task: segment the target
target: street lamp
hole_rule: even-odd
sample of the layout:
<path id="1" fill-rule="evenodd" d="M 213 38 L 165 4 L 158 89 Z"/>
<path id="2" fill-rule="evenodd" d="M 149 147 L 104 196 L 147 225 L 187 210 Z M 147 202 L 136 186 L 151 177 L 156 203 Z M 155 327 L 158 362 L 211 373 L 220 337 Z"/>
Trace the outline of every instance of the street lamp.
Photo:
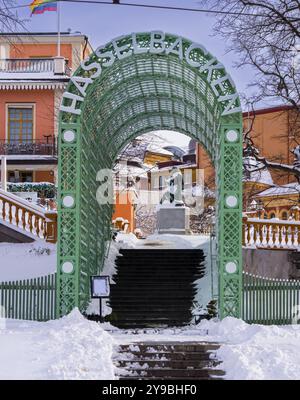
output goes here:
<path id="1" fill-rule="evenodd" d="M 264 210 L 263 203 L 260 201 L 259 200 L 256 204 L 256 210 L 258 214 L 258 218 L 260 219 L 261 218 L 261 214 Z"/>

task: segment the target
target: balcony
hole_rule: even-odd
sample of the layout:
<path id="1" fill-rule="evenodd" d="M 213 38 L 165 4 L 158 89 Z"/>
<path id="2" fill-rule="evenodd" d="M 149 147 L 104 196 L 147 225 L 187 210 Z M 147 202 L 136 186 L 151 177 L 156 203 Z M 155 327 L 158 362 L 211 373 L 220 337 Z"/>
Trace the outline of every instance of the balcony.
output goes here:
<path id="1" fill-rule="evenodd" d="M 57 142 L 55 137 L 49 136 L 44 139 L 24 140 L 21 142 L 17 140 L 0 140 L 0 155 L 37 155 L 57 157 Z"/>
<path id="2" fill-rule="evenodd" d="M 57 73 L 56 69 L 59 68 L 59 74 L 61 74 L 61 71 L 65 71 L 63 73 L 69 76 L 71 73 L 71 71 L 67 64 L 67 60 L 63 59 L 54 58 L 28 59 L 23 59 L 0 59 L 0 73 L 8 73 L 19 74 L 28 73 L 32 74 L 37 73 L 44 73 L 48 74 L 53 75 Z M 59 65 L 60 62 L 64 63 L 63 66 Z"/>

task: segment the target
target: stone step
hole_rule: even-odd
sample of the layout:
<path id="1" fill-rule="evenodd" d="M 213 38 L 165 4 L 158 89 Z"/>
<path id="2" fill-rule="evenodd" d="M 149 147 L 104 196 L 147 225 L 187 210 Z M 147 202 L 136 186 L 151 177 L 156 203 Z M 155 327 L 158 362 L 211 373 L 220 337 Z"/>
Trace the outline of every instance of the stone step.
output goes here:
<path id="1" fill-rule="evenodd" d="M 127 256 L 131 256 L 134 254 L 153 254 L 151 255 L 157 254 L 162 255 L 160 254 L 168 255 L 168 256 L 173 254 L 186 255 L 194 255 L 196 254 L 203 255 L 204 253 L 202 249 L 192 248 L 194 249 L 185 249 L 171 248 L 173 249 L 152 248 L 150 249 L 143 247 L 144 248 L 120 249 L 119 253 Z"/>
<path id="2" fill-rule="evenodd" d="M 146 270 L 150 268 L 167 270 L 171 268 L 173 269 L 185 271 L 184 270 L 192 269 L 200 267 L 204 265 L 204 259 L 196 259 L 190 260 L 186 258 L 182 259 L 183 260 L 178 259 L 174 260 L 172 259 L 168 259 L 164 260 L 159 258 L 155 259 L 144 259 L 140 258 L 140 259 L 123 258 L 116 260 L 115 264 L 118 268 L 120 266 L 126 269 L 133 269 L 142 268 Z"/>
<path id="3" fill-rule="evenodd" d="M 124 375 L 128 376 L 133 376 L 137 375 L 138 377 L 145 378 L 151 377 L 152 378 L 162 377 L 165 379 L 173 378 L 184 379 L 192 377 L 197 378 L 201 377 L 204 378 L 209 378 L 213 375 L 214 377 L 219 376 L 224 376 L 225 372 L 221 370 L 205 368 L 193 369 L 175 369 L 171 368 L 171 369 L 166 368 L 160 369 L 151 368 L 147 369 L 139 369 L 137 368 L 133 370 L 128 370 L 124 371 Z"/>
<path id="4" fill-rule="evenodd" d="M 137 264 L 137 265 L 141 263 L 146 266 L 150 264 L 150 263 L 157 266 L 161 263 L 167 266 L 171 265 L 171 264 L 180 268 L 185 261 L 187 261 L 189 265 L 194 266 L 200 264 L 204 262 L 205 258 L 204 256 L 198 257 L 199 256 L 193 257 L 182 257 L 174 256 L 174 258 L 171 256 L 161 256 L 163 257 L 158 256 L 152 257 L 145 255 L 142 258 L 142 254 L 138 256 L 129 257 L 121 256 L 117 256 L 115 262 L 117 264 L 127 264 L 127 260 L 132 260 L 133 264 Z"/>
<path id="5" fill-rule="evenodd" d="M 220 348 L 220 343 L 200 342 L 162 342 L 138 342 L 120 345 L 114 361 L 117 368 L 117 372 L 120 380 L 177 380 L 184 379 L 199 380 L 203 379 L 208 380 L 215 380 L 223 379 L 225 372 L 219 368 L 221 363 L 217 358 L 215 351 Z"/>
<path id="6" fill-rule="evenodd" d="M 120 368 L 125 368 L 128 370 L 134 370 L 138 367 L 140 370 L 149 368 L 154 369 L 152 368 L 158 369 L 156 368 L 165 369 L 196 369 L 208 367 L 211 368 L 217 367 L 220 363 L 220 361 L 207 359 L 193 360 L 188 359 L 178 360 L 160 360 L 162 359 L 151 360 L 135 358 L 129 361 L 127 360 L 116 360 L 116 366 Z"/>
<path id="7" fill-rule="evenodd" d="M 150 352 L 144 351 L 146 352 L 134 351 L 120 351 L 118 354 L 118 359 L 123 360 L 129 355 L 133 356 L 135 360 L 136 359 L 143 360 L 147 361 L 147 360 L 151 361 L 156 360 L 154 361 L 161 359 L 169 361 L 173 360 L 178 361 L 182 360 L 195 361 L 204 360 L 208 361 L 215 360 L 216 357 L 214 352 L 199 351 L 195 352 L 173 351 L 161 351 L 153 353 L 154 352 Z"/>
<path id="8" fill-rule="evenodd" d="M 203 277 L 205 272 L 204 261 L 204 252 L 200 249 L 121 249 L 116 261 L 116 273 L 112 279 L 114 283 L 111 287 L 110 297 L 108 303 L 112 309 L 111 315 L 108 319 L 111 324 L 123 329 L 150 327 L 155 328 L 164 327 L 183 326 L 189 324 L 193 318 L 192 312 L 192 306 L 197 290 L 197 281 Z"/>
<path id="9" fill-rule="evenodd" d="M 120 302 L 122 303 L 112 302 L 109 301 L 108 304 L 113 307 L 115 312 L 121 311 L 124 312 L 132 313 L 136 312 L 137 314 L 158 311 L 156 312 L 167 311 L 173 313 L 180 313 L 181 311 L 190 310 L 192 306 L 192 303 L 188 303 L 177 305 L 176 307 L 171 303 L 147 303 L 135 304 L 134 302 L 128 303 Z"/>
<path id="10" fill-rule="evenodd" d="M 170 321 L 174 324 L 174 323 L 178 322 L 178 324 L 185 322 L 188 324 L 190 321 L 186 315 L 176 314 L 170 314 L 167 318 L 165 315 L 166 312 L 161 314 L 157 313 L 152 313 L 148 315 L 142 314 L 130 314 L 124 313 L 118 312 L 120 313 L 113 314 L 112 319 L 109 321 L 112 323 L 119 323 L 123 325 L 127 323 L 131 323 L 135 325 L 140 324 L 144 321 L 147 326 L 150 324 L 158 325 L 159 323 L 166 324 Z M 172 325 L 175 326 L 177 325 Z"/>
<path id="11" fill-rule="evenodd" d="M 174 281 L 174 283 L 169 281 L 162 281 L 161 283 L 157 282 L 159 283 L 152 289 L 156 290 L 158 288 L 165 288 L 165 289 L 169 288 L 174 291 L 178 289 L 179 292 L 183 290 L 187 290 L 189 291 L 197 286 L 198 285 L 194 282 L 189 282 L 185 285 L 181 285 L 180 281 Z M 125 289 L 129 287 L 127 285 L 128 281 L 126 281 L 126 286 L 124 282 L 124 287 L 120 286 L 120 282 L 119 280 L 118 284 L 111 285 L 111 292 L 112 290 Z M 152 285 L 148 284 L 149 283 L 145 280 L 144 282 L 139 282 L 139 285 L 144 287 L 142 288 L 147 288 L 147 287 L 151 288 Z M 134 282 L 133 284 L 129 286 L 132 287 L 137 290 L 141 290 L 141 287 L 135 287 L 135 286 Z"/>
<path id="12" fill-rule="evenodd" d="M 145 329 L 150 328 L 155 329 L 166 328 L 183 327 L 190 324 L 191 320 L 187 319 L 188 320 L 181 320 L 181 321 L 169 318 L 165 318 L 157 319 L 158 318 L 150 319 L 139 319 L 141 320 L 133 319 L 129 319 L 125 318 L 127 319 L 109 320 L 112 325 L 124 330 L 141 329 Z"/>
<path id="13" fill-rule="evenodd" d="M 195 273 L 202 273 L 205 268 L 201 266 L 190 267 L 179 269 L 173 266 L 167 269 L 163 266 L 155 268 L 152 266 L 147 267 L 140 265 L 135 267 L 131 264 L 130 266 L 119 266 L 116 267 L 116 274 L 124 276 L 138 274 L 142 272 L 143 276 L 151 276 L 156 275 L 164 277 L 175 276 L 179 273 L 183 276 L 189 276 Z"/>
<path id="14" fill-rule="evenodd" d="M 132 289 L 132 292 L 125 289 L 119 289 L 119 288 L 111 292 L 114 294 L 118 294 L 118 296 L 112 296 L 107 300 L 114 303 L 117 302 L 125 302 L 130 303 L 137 298 L 138 295 L 143 296 L 138 300 L 144 304 L 149 304 L 149 300 L 150 302 L 158 304 L 170 302 L 170 303 L 174 304 L 174 300 L 179 304 L 194 303 L 194 299 L 190 295 L 196 293 L 195 287 L 190 290 L 182 292 L 182 293 L 174 291 L 175 292 L 159 291 L 153 292 L 149 290 L 147 291 L 145 287 L 144 290 L 139 289 L 139 290 Z M 158 299 L 158 292 L 160 295 Z"/>
<path id="15" fill-rule="evenodd" d="M 157 352 L 161 351 L 165 352 L 167 350 L 173 352 L 183 352 L 189 353 L 213 351 L 217 350 L 221 347 L 219 343 L 202 342 L 198 343 L 190 342 L 149 342 L 145 343 L 141 342 L 143 343 L 138 343 L 122 345 L 119 346 L 119 351 L 127 351 L 131 352 L 132 350 L 136 351 L 137 348 L 140 353 L 145 350 L 149 351 L 149 350 Z"/>
<path id="16" fill-rule="evenodd" d="M 191 309 L 193 306 L 193 302 L 189 300 L 186 301 L 184 305 L 178 305 L 174 308 L 174 304 L 175 298 L 173 302 L 171 299 L 160 300 L 159 302 L 154 301 L 150 303 L 145 301 L 136 304 L 136 298 L 125 301 L 116 300 L 112 301 L 108 301 L 109 306 L 114 308 L 115 311 L 120 310 L 127 310 L 132 311 L 133 309 L 140 310 L 169 310 L 176 308 L 178 310 L 182 310 Z"/>

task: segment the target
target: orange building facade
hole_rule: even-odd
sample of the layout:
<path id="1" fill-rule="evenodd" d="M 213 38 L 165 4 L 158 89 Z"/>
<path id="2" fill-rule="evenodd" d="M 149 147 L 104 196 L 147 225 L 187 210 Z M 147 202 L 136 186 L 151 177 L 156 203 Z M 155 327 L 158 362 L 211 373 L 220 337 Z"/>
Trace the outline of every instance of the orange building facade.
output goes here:
<path id="1" fill-rule="evenodd" d="M 299 125 L 295 120 L 294 112 L 290 106 L 279 106 L 277 107 L 271 107 L 243 113 L 244 127 L 244 132 L 250 131 L 250 135 L 255 145 L 258 149 L 260 153 L 259 155 L 266 158 L 271 161 L 281 162 L 283 163 L 292 164 L 294 157 L 291 151 L 297 144 L 295 140 L 295 135 Z M 214 182 L 214 174 L 211 162 L 207 154 L 201 145 L 198 143 L 198 168 L 205 170 L 205 178 L 207 182 Z M 287 184 L 295 181 L 293 174 L 281 173 L 272 169 L 270 171 L 274 184 Z"/>
<path id="2" fill-rule="evenodd" d="M 270 161 L 293 164 L 294 156 L 291 151 L 298 144 L 295 139 L 299 125 L 292 107 L 288 106 L 277 106 L 268 108 L 260 109 L 247 113 L 243 112 L 244 122 L 244 131 L 246 132 L 250 130 L 250 134 L 255 146 L 260 151 L 259 155 L 266 158 Z M 270 171 L 274 184 L 282 185 L 295 182 L 295 177 L 291 174 L 283 173 L 270 169 Z"/>
<path id="3" fill-rule="evenodd" d="M 52 33 L 10 34 L 1 34 L 0 39 L 0 158 L 6 162 L 7 178 L 8 182 L 56 182 L 57 166 L 57 149 L 58 109 L 62 94 L 71 74 L 79 65 L 80 61 L 86 57 L 92 50 L 87 38 L 83 35 L 66 32 L 61 34 L 61 57 L 57 57 L 57 35 Z"/>

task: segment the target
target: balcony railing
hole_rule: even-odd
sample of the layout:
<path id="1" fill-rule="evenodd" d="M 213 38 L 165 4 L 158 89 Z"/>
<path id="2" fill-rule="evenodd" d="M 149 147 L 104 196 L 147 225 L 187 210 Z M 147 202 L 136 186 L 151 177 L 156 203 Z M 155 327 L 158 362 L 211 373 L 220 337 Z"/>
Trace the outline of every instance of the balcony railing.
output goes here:
<path id="1" fill-rule="evenodd" d="M 23 73 L 50 72 L 54 72 L 54 59 L 2 59 L 0 62 L 0 72 L 11 72 L 15 73 L 18 72 Z"/>
<path id="2" fill-rule="evenodd" d="M 0 59 L 0 73 L 55 73 L 55 58 L 42 58 L 40 59 L 20 58 L 18 59 Z M 65 60 L 65 73 L 70 76 L 71 71 L 68 65 L 67 60 Z"/>
<path id="3" fill-rule="evenodd" d="M 49 137 L 45 139 L 26 140 L 28 141 L 23 140 L 22 142 L 15 140 L 0 140 L 0 155 L 40 155 L 57 156 L 57 145 L 55 137 Z"/>
<path id="4" fill-rule="evenodd" d="M 243 217 L 243 225 L 242 242 L 243 246 L 270 249 L 275 249 L 279 250 L 300 248 L 300 221 L 271 220 Z"/>

